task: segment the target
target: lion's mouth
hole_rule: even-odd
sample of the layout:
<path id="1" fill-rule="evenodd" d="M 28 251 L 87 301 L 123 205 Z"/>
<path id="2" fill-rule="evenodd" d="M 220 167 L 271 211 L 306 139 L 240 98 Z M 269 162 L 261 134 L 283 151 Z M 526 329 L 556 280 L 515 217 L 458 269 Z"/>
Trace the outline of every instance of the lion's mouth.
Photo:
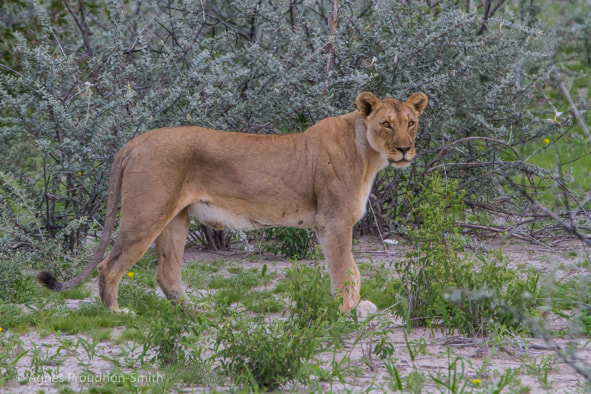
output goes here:
<path id="1" fill-rule="evenodd" d="M 401 168 L 408 167 L 410 164 L 412 162 L 403 158 L 399 160 L 395 160 L 391 158 L 388 158 L 388 160 L 389 164 L 395 167 Z"/>

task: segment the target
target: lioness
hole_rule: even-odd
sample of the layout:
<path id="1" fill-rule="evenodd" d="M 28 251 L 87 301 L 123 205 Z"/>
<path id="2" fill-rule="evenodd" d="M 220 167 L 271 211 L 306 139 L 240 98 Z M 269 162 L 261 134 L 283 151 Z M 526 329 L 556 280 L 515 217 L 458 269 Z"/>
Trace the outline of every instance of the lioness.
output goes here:
<path id="1" fill-rule="evenodd" d="M 157 281 L 167 298 L 175 300 L 186 296 L 181 282 L 181 267 L 191 214 L 204 224 L 217 229 L 225 227 L 245 230 L 274 226 L 286 226 L 315 229 L 327 261 L 333 289 L 342 293 L 342 311 L 347 312 L 356 307 L 361 316 L 378 310 L 370 301 L 360 301 L 360 274 L 352 255 L 352 227 L 364 214 L 367 200 L 376 174 L 389 163 L 398 168 L 407 167 L 415 156 L 415 141 L 419 117 L 428 103 L 424 93 L 415 93 L 405 103 L 391 98 L 380 100 L 371 92 L 363 92 L 356 99 L 357 110 L 348 114 L 324 119 L 304 132 L 285 135 L 257 135 L 218 131 L 197 127 L 175 127 L 152 130 L 133 139 L 120 150 L 112 166 L 108 191 L 107 214 L 101 239 L 93 259 L 84 271 L 70 281 L 61 284 L 50 272 L 41 272 L 37 278 L 47 288 L 57 291 L 69 289 L 81 283 L 98 265 L 100 298 L 109 310 L 118 311 L 118 285 L 122 277 L 143 255 L 154 241 L 158 255 Z M 115 226 L 119 195 L 121 195 L 120 230 L 113 249 L 100 264 Z"/>

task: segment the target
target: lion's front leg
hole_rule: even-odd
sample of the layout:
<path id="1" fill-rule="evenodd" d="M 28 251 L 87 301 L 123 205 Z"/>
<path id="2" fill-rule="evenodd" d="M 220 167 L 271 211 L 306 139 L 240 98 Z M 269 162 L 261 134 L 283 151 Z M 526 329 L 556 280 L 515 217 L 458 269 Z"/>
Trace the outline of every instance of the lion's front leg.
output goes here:
<path id="1" fill-rule="evenodd" d="M 359 317 L 365 317 L 369 314 L 377 312 L 377 308 L 372 302 L 360 300 L 360 289 L 361 279 L 359 270 L 355 262 L 351 251 L 352 245 L 352 227 L 348 226 L 328 226 L 316 230 L 318 237 L 326 258 L 331 280 L 333 291 L 336 290 L 342 295 L 343 302 L 340 308 L 342 312 L 348 312 L 357 307 Z"/>

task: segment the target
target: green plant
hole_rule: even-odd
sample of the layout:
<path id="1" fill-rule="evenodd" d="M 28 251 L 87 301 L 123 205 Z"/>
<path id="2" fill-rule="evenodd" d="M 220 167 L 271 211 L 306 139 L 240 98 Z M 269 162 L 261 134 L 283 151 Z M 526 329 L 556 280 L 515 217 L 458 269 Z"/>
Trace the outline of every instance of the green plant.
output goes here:
<path id="1" fill-rule="evenodd" d="M 301 324 L 310 325 L 316 322 L 324 320 L 335 323 L 341 316 L 338 308 L 339 302 L 335 296 L 331 292 L 331 285 L 330 280 L 326 271 L 320 264 L 320 245 L 315 248 L 315 257 L 312 266 L 304 265 L 293 261 L 292 266 L 286 273 L 286 277 L 285 282 L 281 283 L 277 286 L 276 291 L 284 292 L 287 296 L 290 302 L 290 312 L 297 315 Z"/>
<path id="2" fill-rule="evenodd" d="M 543 388 L 547 390 L 552 388 L 552 383 L 548 379 L 549 373 L 558 369 L 556 365 L 557 359 L 555 355 L 551 355 L 547 356 L 541 356 L 530 358 L 524 361 L 523 368 L 527 374 L 537 376 L 538 379 Z"/>
<path id="3" fill-rule="evenodd" d="M 403 386 L 401 377 L 399 372 L 394 363 L 387 359 L 385 362 L 386 369 L 390 378 L 388 384 L 388 389 L 395 391 L 403 391 Z"/>
<path id="4" fill-rule="evenodd" d="M 297 260 L 309 258 L 315 244 L 315 235 L 313 231 L 306 229 L 301 229 L 286 227 L 276 227 L 263 230 L 269 239 L 268 243 L 264 247 L 265 250 L 276 255 L 280 254 L 285 257 Z"/>
<path id="5" fill-rule="evenodd" d="M 452 362 L 449 358 L 447 375 L 441 374 L 437 376 L 430 374 L 431 379 L 439 386 L 443 386 L 446 390 L 446 392 L 454 393 L 463 393 L 467 391 L 468 387 L 465 376 L 465 360 L 459 357 L 455 357 Z M 460 369 L 458 370 L 458 365 Z"/>
<path id="6" fill-rule="evenodd" d="M 489 333 L 491 324 L 504 324 L 510 326 L 518 326 L 520 322 L 515 313 L 531 310 L 538 304 L 539 276 L 535 270 L 529 270 L 522 279 L 515 270 L 509 268 L 507 261 L 499 251 L 474 258 L 460 255 L 461 243 L 455 218 L 462 212 L 462 193 L 457 191 L 457 184 L 453 181 L 446 184 L 440 177 L 433 177 L 422 194 L 423 198 L 415 202 L 411 211 L 417 227 L 409 227 L 408 235 L 415 247 L 408 252 L 405 260 L 395 263 L 402 285 L 400 291 L 406 301 L 396 306 L 395 310 L 398 315 L 406 318 L 408 324 L 430 324 L 431 320 L 441 321 L 450 330 L 457 330 L 468 335 Z"/>
<path id="7" fill-rule="evenodd" d="M 164 365 L 181 364 L 186 362 L 188 357 L 187 352 L 191 345 L 192 341 L 199 339 L 201 332 L 207 322 L 204 318 L 188 312 L 183 305 L 174 305 L 169 303 L 168 305 L 163 305 L 160 309 L 152 311 L 153 316 L 149 324 L 149 332 L 146 336 L 144 344 L 144 353 L 151 351 L 155 351 L 151 361 Z"/>
<path id="8" fill-rule="evenodd" d="M 452 181 L 448 184 L 446 180 L 434 175 L 426 185 L 419 198 L 411 202 L 412 221 L 408 231 L 408 236 L 413 244 L 413 249 L 408 251 L 405 259 L 394 264 L 395 268 L 399 274 L 402 286 L 401 290 L 404 301 L 395 309 L 400 316 L 406 317 L 408 324 L 412 321 L 420 324 L 436 315 L 432 306 L 442 298 L 444 288 L 448 283 L 446 279 L 451 278 L 452 270 L 460 260 L 453 251 L 462 247 L 458 241 L 458 231 L 454 218 L 462 213 L 461 194 L 457 189 L 457 182 Z"/>
<path id="9" fill-rule="evenodd" d="M 421 373 L 415 370 L 411 372 L 407 375 L 406 380 L 405 391 L 418 394 L 423 392 L 423 388 L 425 381 L 425 376 Z"/>
<path id="10" fill-rule="evenodd" d="M 251 317 L 241 312 L 231 314 L 231 319 L 226 320 L 217 332 L 216 349 L 222 371 L 231 377 L 235 384 L 249 387 L 255 390 L 262 390 L 276 389 L 282 384 L 295 380 L 307 381 L 309 377 L 301 372 L 305 362 L 310 359 L 319 345 L 318 328 L 314 325 L 309 326 L 302 324 L 301 316 L 291 315 L 285 321 L 279 320 L 267 321 L 264 316 Z"/>
<path id="11" fill-rule="evenodd" d="M 17 379 L 18 373 L 16 366 L 20 359 L 30 352 L 28 350 L 24 350 L 22 341 L 17 334 L 8 334 L 5 329 L 0 334 L 0 387 L 4 386 L 5 382 Z"/>

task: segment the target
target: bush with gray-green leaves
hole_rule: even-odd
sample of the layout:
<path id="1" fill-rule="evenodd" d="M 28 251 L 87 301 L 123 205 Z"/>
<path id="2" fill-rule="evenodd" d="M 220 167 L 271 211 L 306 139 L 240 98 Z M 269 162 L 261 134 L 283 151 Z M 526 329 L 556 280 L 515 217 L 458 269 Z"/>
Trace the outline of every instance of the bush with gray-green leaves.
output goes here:
<path id="1" fill-rule="evenodd" d="M 499 210 L 523 209 L 510 199 L 517 195 L 507 178 L 532 182 L 551 175 L 520 161 L 520 147 L 529 141 L 568 129 L 569 122 L 548 121 L 542 107 L 549 63 L 543 43 L 549 37 L 532 22 L 532 12 L 521 2 L 509 2 L 483 26 L 479 8 L 461 2 L 337 1 L 153 1 L 34 3 L 13 1 L 1 5 L 0 29 L 5 33 L 0 43 L 0 156 L 1 257 L 4 262 L 25 251 L 28 259 L 56 269 L 64 266 L 62 255 L 81 251 L 87 235 L 97 234 L 103 221 L 109 168 L 115 153 L 131 138 L 156 127 L 186 124 L 253 133 L 277 134 L 300 131 L 325 117 L 354 111 L 356 97 L 363 90 L 403 99 L 419 90 L 429 95 L 429 105 L 422 119 L 418 142 L 420 156 L 410 170 L 402 172 L 383 171 L 374 189 L 369 227 L 376 223 L 386 230 L 399 231 L 397 217 L 409 217 L 408 195 L 419 194 L 425 179 L 434 171 L 459 180 L 469 206 L 494 205 Z"/>

